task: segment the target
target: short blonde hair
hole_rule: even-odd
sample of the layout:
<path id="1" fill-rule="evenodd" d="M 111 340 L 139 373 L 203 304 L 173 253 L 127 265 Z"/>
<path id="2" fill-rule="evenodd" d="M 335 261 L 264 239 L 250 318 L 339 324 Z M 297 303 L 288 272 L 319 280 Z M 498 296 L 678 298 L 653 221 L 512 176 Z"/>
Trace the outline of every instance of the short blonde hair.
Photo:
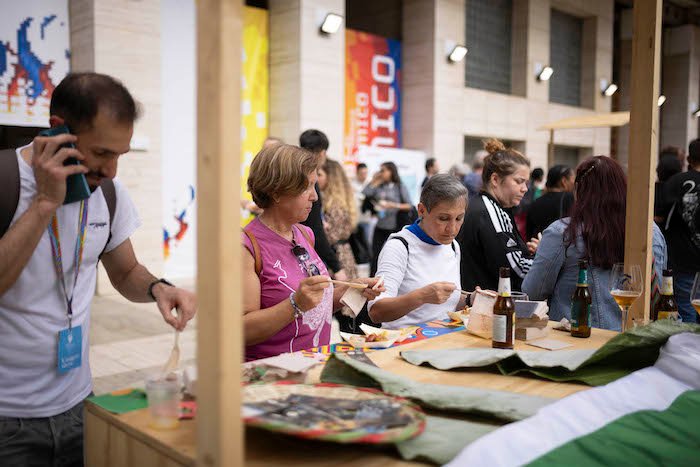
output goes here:
<path id="1" fill-rule="evenodd" d="M 256 156 L 251 165 L 247 185 L 254 202 L 263 209 L 270 207 L 273 203 L 275 197 L 286 196 L 298 196 L 308 188 L 308 176 L 317 169 L 316 156 L 307 150 L 291 145 L 277 144 L 261 150 Z"/>

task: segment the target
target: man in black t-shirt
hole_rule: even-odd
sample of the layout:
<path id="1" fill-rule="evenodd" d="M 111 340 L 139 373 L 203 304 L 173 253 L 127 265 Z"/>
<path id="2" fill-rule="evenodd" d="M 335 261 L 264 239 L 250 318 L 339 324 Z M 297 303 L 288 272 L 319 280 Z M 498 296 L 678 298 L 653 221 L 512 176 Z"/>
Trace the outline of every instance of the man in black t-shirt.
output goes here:
<path id="1" fill-rule="evenodd" d="M 673 271 L 674 293 L 683 322 L 697 322 L 698 317 L 690 303 L 690 292 L 695 274 L 700 270 L 700 139 L 696 139 L 689 144 L 688 165 L 688 172 L 676 174 L 667 181 L 664 190 L 664 200 L 666 204 L 668 213 L 665 228 L 666 239 L 668 244 L 669 256 L 669 266 Z"/>
<path id="2" fill-rule="evenodd" d="M 526 226 L 526 238 L 533 238 L 544 231 L 550 224 L 559 219 L 569 216 L 569 212 L 574 202 L 574 198 L 573 193 L 575 174 L 573 169 L 564 165 L 556 165 L 548 170 L 546 185 L 546 192 L 532 203 L 527 211 Z"/>
<path id="3" fill-rule="evenodd" d="M 315 239 L 315 243 L 314 248 L 335 279 L 344 280 L 348 278 L 340 263 L 335 252 L 329 243 L 327 239 L 323 225 L 323 204 L 321 194 L 317 184 L 315 187 L 318 197 L 317 201 L 313 203 L 311 211 L 307 219 L 303 224 L 311 228 L 314 233 Z M 321 167 L 325 162 L 327 157 L 326 152 L 329 146 L 329 142 L 327 137 L 322 131 L 311 129 L 303 132 L 300 136 L 300 146 L 316 155 L 318 159 L 318 166 Z"/>

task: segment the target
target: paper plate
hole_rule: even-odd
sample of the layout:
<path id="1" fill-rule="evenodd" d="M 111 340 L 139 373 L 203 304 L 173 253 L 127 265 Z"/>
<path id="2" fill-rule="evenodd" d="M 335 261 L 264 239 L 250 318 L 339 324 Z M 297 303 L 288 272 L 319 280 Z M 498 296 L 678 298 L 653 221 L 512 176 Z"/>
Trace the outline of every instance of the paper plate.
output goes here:
<path id="1" fill-rule="evenodd" d="M 254 384 L 243 387 L 243 418 L 247 425 L 302 438 L 347 443 L 383 444 L 400 442 L 418 436 L 425 429 L 425 414 L 416 405 L 405 399 L 391 396 L 374 389 L 323 383 L 312 385 L 279 382 L 264 384 Z"/>
<path id="2" fill-rule="evenodd" d="M 367 342 L 366 339 L 366 335 L 348 333 L 344 332 L 340 332 L 341 337 L 349 344 L 356 348 L 387 348 L 392 346 L 396 341 L 398 337 L 394 337 L 379 341 Z"/>

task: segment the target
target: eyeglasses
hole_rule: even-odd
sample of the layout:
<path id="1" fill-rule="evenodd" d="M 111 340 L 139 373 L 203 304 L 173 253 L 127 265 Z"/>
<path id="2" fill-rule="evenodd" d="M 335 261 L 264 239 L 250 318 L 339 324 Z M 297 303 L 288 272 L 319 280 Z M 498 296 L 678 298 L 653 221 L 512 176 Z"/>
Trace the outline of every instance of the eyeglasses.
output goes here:
<path id="1" fill-rule="evenodd" d="M 294 242 L 294 245 L 291 251 L 305 271 L 308 277 L 317 276 L 321 274 L 318 268 L 314 263 L 310 262 L 310 256 L 308 252 L 304 247 L 299 245 Z"/>

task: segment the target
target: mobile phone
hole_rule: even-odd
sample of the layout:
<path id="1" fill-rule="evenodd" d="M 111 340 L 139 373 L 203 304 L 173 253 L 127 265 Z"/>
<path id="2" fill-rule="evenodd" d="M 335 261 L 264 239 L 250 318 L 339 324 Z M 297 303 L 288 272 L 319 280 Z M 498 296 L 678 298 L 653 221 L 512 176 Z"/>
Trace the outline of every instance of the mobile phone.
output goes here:
<path id="1" fill-rule="evenodd" d="M 68 204 L 89 198 L 91 194 L 85 175 L 81 173 L 69 175 L 66 180 L 66 195 L 63 204 Z M 54 127 L 41 131 L 38 135 L 45 136 L 54 136 L 67 133 L 70 134 L 70 129 L 65 125 Z M 64 161 L 64 166 L 71 165 L 80 165 L 80 162 L 75 158 L 70 157 Z M 60 147 L 76 148 L 72 143 L 66 143 Z"/>

